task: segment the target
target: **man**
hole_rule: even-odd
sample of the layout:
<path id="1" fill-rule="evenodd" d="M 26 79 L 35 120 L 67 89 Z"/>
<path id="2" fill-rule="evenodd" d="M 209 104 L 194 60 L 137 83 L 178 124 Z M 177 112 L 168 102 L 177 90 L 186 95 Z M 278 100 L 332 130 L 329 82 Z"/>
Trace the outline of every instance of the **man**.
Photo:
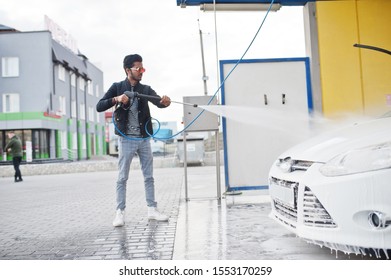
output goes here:
<path id="1" fill-rule="evenodd" d="M 126 191 L 126 186 L 129 174 L 130 165 L 135 154 L 137 153 L 139 157 L 144 178 L 145 193 L 148 210 L 148 220 L 168 221 L 168 217 L 157 210 L 157 203 L 155 200 L 155 190 L 153 172 L 153 157 L 150 143 L 149 134 L 153 134 L 150 112 L 148 102 L 152 103 L 159 108 L 164 108 L 169 106 L 171 102 L 169 97 L 165 96 L 161 97 L 149 86 L 140 83 L 146 68 L 143 68 L 142 57 L 136 53 L 125 57 L 122 64 L 126 74 L 126 80 L 113 84 L 97 104 L 96 108 L 98 112 L 102 112 L 116 105 L 115 116 L 115 132 L 119 137 L 118 141 L 119 157 L 119 170 L 116 191 L 117 208 L 113 226 L 117 227 L 125 225 Z M 135 92 L 155 97 L 149 101 L 144 98 L 134 97 Z M 127 95 L 123 92 L 131 92 L 133 95 Z"/>
<path id="2" fill-rule="evenodd" d="M 5 151 L 10 152 L 13 160 L 13 164 L 15 172 L 14 178 L 15 182 L 19 182 L 23 181 L 20 169 L 20 165 L 22 158 L 22 144 L 20 139 L 16 136 L 14 131 L 8 131 L 7 135 L 10 140 L 8 144 L 6 145 L 5 150 Z"/>

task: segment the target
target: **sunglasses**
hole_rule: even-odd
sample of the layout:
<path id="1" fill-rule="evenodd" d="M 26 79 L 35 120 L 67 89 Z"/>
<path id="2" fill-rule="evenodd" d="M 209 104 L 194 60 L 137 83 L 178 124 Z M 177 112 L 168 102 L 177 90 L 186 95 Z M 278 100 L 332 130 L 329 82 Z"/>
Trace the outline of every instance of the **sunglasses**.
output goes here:
<path id="1" fill-rule="evenodd" d="M 133 68 L 129 68 L 136 71 L 140 73 L 143 73 L 147 70 L 143 67 L 137 67 Z"/>

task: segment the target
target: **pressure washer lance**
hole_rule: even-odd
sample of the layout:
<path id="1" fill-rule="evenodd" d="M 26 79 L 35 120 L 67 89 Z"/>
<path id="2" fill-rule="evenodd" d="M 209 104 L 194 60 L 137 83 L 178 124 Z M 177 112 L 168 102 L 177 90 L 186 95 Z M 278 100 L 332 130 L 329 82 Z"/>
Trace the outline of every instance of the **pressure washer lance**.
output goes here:
<path id="1" fill-rule="evenodd" d="M 160 100 L 161 98 L 157 96 L 153 96 L 149 95 L 141 94 L 137 92 L 135 92 L 125 91 L 124 94 L 130 99 L 135 98 L 133 97 L 138 97 L 148 99 L 146 100 L 151 100 L 155 99 L 156 100 Z M 198 107 L 198 105 L 196 104 L 186 103 L 182 102 L 174 101 L 171 100 L 172 103 L 182 104 L 187 106 Z"/>

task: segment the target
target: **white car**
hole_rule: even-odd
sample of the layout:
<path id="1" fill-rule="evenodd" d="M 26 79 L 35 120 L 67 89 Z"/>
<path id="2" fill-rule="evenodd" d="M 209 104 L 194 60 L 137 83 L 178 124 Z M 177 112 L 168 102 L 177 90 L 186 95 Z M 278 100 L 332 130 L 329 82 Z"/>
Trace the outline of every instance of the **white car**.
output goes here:
<path id="1" fill-rule="evenodd" d="M 365 255 L 372 255 L 387 259 L 391 257 L 391 113 L 381 118 L 351 125 L 337 131 L 329 132 L 310 139 L 290 149 L 281 155 L 271 168 L 269 174 L 269 188 L 272 204 L 272 210 L 270 216 L 300 237 L 311 243 L 328 247 L 333 250 Z"/>

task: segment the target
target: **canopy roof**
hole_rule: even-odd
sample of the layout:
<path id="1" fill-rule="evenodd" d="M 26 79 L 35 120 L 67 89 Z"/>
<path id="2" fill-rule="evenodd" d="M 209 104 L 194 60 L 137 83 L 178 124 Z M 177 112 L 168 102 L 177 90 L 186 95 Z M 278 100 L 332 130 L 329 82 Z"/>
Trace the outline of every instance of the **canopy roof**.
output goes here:
<path id="1" fill-rule="evenodd" d="M 253 4 L 257 3 L 264 4 L 270 4 L 272 0 L 215 0 L 216 4 L 249 4 L 249 3 Z M 300 6 L 304 5 L 308 2 L 314 2 L 317 0 L 275 0 L 273 4 L 279 4 L 283 6 Z M 212 0 L 177 0 L 177 5 L 180 6 L 197 6 L 203 4 L 212 4 L 215 2 Z"/>

